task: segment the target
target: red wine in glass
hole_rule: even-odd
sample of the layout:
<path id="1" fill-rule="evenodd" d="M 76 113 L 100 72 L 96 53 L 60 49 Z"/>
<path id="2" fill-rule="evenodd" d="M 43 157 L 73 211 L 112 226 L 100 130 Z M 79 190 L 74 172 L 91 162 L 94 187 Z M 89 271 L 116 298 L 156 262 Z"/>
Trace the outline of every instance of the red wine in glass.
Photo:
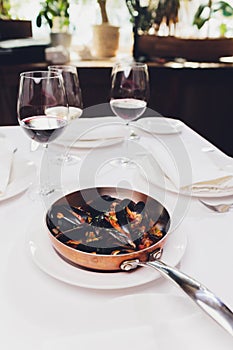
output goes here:
<path id="1" fill-rule="evenodd" d="M 45 162 L 41 169 L 45 168 L 42 178 L 40 190 L 38 191 L 40 195 L 47 195 L 55 191 L 55 187 L 52 185 L 49 171 L 50 161 L 48 155 L 48 144 L 54 141 L 63 131 L 68 124 L 69 110 L 62 76 L 60 72 L 38 71 L 33 71 L 29 72 L 24 72 L 20 74 L 19 90 L 17 104 L 18 122 L 27 135 L 33 140 L 42 144 L 43 144 L 45 152 Z"/>
<path id="2" fill-rule="evenodd" d="M 114 113 L 115 114 L 121 118 L 125 120 L 130 121 L 136 119 L 141 115 L 143 114 L 145 110 L 147 105 L 146 101 L 135 99 L 130 98 L 127 98 L 123 99 L 110 100 L 110 105 Z"/>
<path id="3" fill-rule="evenodd" d="M 63 129 L 67 124 L 67 121 L 63 119 L 51 117 L 43 116 L 37 116 L 33 117 L 29 117 L 21 120 L 21 125 L 29 137 L 37 142 L 47 144 L 55 140 L 62 133 Z"/>

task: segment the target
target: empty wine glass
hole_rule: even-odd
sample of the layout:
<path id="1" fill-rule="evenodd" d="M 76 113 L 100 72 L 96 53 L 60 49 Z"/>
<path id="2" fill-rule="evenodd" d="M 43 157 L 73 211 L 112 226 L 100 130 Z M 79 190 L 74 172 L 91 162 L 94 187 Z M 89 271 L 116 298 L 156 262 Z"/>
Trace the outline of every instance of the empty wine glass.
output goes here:
<path id="1" fill-rule="evenodd" d="M 57 71 L 62 74 L 65 90 L 69 107 L 69 121 L 71 122 L 82 115 L 83 106 L 82 95 L 76 66 L 64 65 L 51 65 L 47 67 L 49 71 Z M 81 159 L 78 156 L 68 153 L 65 155 L 60 155 L 57 159 L 58 162 L 75 163 Z"/>
<path id="2" fill-rule="evenodd" d="M 111 108 L 114 113 L 121 118 L 126 121 L 126 125 L 129 130 L 129 122 L 138 118 L 144 113 L 146 109 L 149 96 L 149 80 L 148 69 L 147 65 L 143 63 L 131 62 L 122 62 L 115 65 L 112 70 L 111 82 L 110 103 Z M 130 165 L 131 161 L 127 158 L 121 158 L 117 161 L 121 165 Z M 130 137 L 126 141 L 127 148 L 130 141 Z"/>
<path id="3" fill-rule="evenodd" d="M 62 75 L 58 72 L 46 71 L 33 71 L 29 72 L 24 72 L 20 74 L 19 89 L 17 105 L 18 120 L 20 125 L 29 137 L 33 140 L 40 143 L 44 146 L 45 156 L 46 179 L 43 179 L 38 194 L 45 196 L 55 191 L 55 189 L 50 178 L 49 164 L 50 165 L 48 150 L 48 144 L 55 140 L 63 131 L 67 125 L 69 116 L 69 110 L 64 87 Z"/>

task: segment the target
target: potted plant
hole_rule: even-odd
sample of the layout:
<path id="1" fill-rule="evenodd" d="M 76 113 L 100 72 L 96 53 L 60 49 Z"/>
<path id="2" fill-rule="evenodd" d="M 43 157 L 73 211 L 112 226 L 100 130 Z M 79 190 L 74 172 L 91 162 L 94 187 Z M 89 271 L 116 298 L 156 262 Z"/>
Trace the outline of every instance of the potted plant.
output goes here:
<path id="1" fill-rule="evenodd" d="M 133 54 L 136 59 L 140 56 L 148 56 L 143 53 L 145 49 L 144 45 L 146 45 L 146 49 L 150 47 L 150 51 L 153 51 L 154 41 L 151 41 L 152 37 L 156 38 L 156 42 L 160 37 L 159 32 L 162 25 L 167 25 L 167 36 L 173 36 L 175 31 L 176 24 L 178 21 L 178 14 L 180 6 L 180 0 L 149 0 L 146 2 L 141 3 L 141 0 L 126 0 L 126 4 L 128 8 L 129 12 L 131 16 L 131 22 L 133 23 L 134 43 Z"/>
<path id="2" fill-rule="evenodd" d="M 50 35 L 51 42 L 51 46 L 56 46 L 61 45 L 69 49 L 71 42 L 72 36 L 69 31 L 70 27 L 70 13 L 69 15 L 70 1 L 68 0 L 46 0 L 41 2 L 41 9 L 37 16 L 36 21 L 37 27 L 41 27 L 44 19 L 48 24 L 51 30 Z"/>
<path id="3" fill-rule="evenodd" d="M 141 5 L 139 0 L 125 0 L 132 18 L 134 37 L 134 56 L 136 59 L 143 58 L 149 60 L 161 57 L 164 58 L 183 58 L 188 60 L 201 61 L 218 61 L 221 56 L 233 56 L 233 38 L 227 38 L 223 37 L 215 38 L 211 38 L 191 37 L 187 38 L 177 35 L 176 30 L 176 26 L 179 20 L 179 16 L 180 0 L 158 0 L 158 2 L 154 0 L 149 0 L 146 5 Z M 219 3 L 212 5 L 212 0 L 209 0 L 207 4 L 199 7 L 194 17 L 194 21 L 190 25 L 196 25 L 199 29 L 205 24 L 216 11 L 221 11 L 223 16 L 228 16 L 232 14 L 231 8 L 226 5 L 226 2 L 220 0 Z M 160 27 L 165 25 L 167 29 L 166 35 L 160 35 Z M 201 16 L 208 13 L 207 18 Z M 209 11 L 203 11 L 207 6 Z"/>
<path id="4" fill-rule="evenodd" d="M 100 10 L 102 23 L 93 26 L 93 44 L 94 54 L 96 57 L 103 58 L 114 57 L 117 52 L 119 44 L 119 27 L 110 24 L 108 16 L 106 7 L 107 3 L 107 0 L 97 0 L 98 5 Z"/>

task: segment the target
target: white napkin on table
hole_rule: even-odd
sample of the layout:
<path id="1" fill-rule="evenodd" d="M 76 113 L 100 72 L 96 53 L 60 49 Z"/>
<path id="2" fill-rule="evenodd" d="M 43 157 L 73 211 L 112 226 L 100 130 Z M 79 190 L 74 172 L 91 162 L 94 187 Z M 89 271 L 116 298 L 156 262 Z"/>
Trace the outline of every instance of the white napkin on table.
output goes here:
<path id="1" fill-rule="evenodd" d="M 144 170 L 149 181 L 157 183 L 162 181 L 165 183 L 168 178 L 173 185 L 178 190 L 198 192 L 212 192 L 233 191 L 233 172 L 222 166 L 221 161 L 225 163 L 231 162 L 233 166 L 233 160 L 217 149 L 213 152 L 202 152 L 200 147 L 195 147 L 195 145 L 180 145 L 180 149 L 177 145 L 167 147 L 166 145 L 156 140 L 150 141 L 150 153 L 142 159 Z M 161 170 L 160 174 L 158 174 L 158 166 Z M 162 175 L 164 179 L 160 179 Z"/>
<path id="2" fill-rule="evenodd" d="M 221 166 L 221 160 L 228 158 L 221 151 L 216 150 L 216 153 L 192 152 L 191 156 L 192 176 L 192 183 L 184 183 L 182 187 L 185 190 L 190 189 L 195 192 L 204 191 L 210 191 L 214 192 L 225 191 L 233 191 L 233 172 L 228 170 Z M 219 154 L 222 153 L 222 159 L 219 158 L 219 163 L 218 160 Z M 229 160 L 229 164 L 233 161 L 228 156 Z"/>
<path id="3" fill-rule="evenodd" d="M 181 132 L 184 125 L 182 121 L 168 117 L 143 117 L 145 118 L 141 118 L 131 124 L 133 125 L 140 126 L 144 129 L 148 131 L 149 133 L 160 134 L 174 134 L 179 133 Z"/>
<path id="4" fill-rule="evenodd" d="M 5 139 L 0 139 L 0 196 L 4 195 L 5 192 L 9 183 L 11 170 L 13 158 L 13 147 L 7 143 Z"/>
<path id="5" fill-rule="evenodd" d="M 76 141 L 92 141 L 104 139 L 125 138 L 127 131 L 121 119 L 117 117 L 100 117 L 98 118 L 79 118 L 72 121 L 66 129 L 59 139 L 59 143 L 63 142 L 67 143 L 68 142 L 72 143 Z"/>

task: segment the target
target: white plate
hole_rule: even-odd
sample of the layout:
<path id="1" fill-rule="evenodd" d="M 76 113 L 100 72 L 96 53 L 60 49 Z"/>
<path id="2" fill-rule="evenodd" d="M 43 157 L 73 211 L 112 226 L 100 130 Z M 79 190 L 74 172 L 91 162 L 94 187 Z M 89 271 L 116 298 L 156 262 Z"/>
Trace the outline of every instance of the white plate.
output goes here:
<path id="1" fill-rule="evenodd" d="M 69 284 L 92 289 L 119 289 L 137 286 L 150 282 L 160 277 L 160 274 L 154 270 L 149 268 L 140 268 L 130 273 L 122 272 L 108 273 L 94 272 L 75 267 L 61 259 L 53 248 L 43 223 L 39 223 L 36 225 L 34 221 L 31 231 L 28 234 L 28 238 L 29 250 L 34 262 L 38 265 L 41 270 L 53 277 Z M 185 251 L 187 242 L 184 230 L 178 229 L 172 233 L 171 233 L 164 248 L 163 257 L 163 261 L 173 266 L 177 265 L 181 259 Z"/>
<path id="2" fill-rule="evenodd" d="M 159 134 L 176 134 L 181 132 L 183 127 L 183 123 L 180 120 L 174 119 L 167 117 L 149 117 L 147 118 L 142 118 L 135 122 L 136 126 L 138 124 L 146 130 L 152 133 Z"/>
<path id="3" fill-rule="evenodd" d="M 22 157 L 18 151 L 14 154 L 14 158 L 12 166 L 10 178 L 9 183 L 6 190 L 4 194 L 0 196 L 0 201 L 6 200 L 19 194 L 26 190 L 30 185 L 34 179 L 36 174 L 36 168 L 35 164 L 30 161 L 29 161 Z"/>
<path id="4" fill-rule="evenodd" d="M 61 136 L 54 142 L 57 144 L 68 147 L 75 148 L 86 148 L 107 147 L 118 143 L 123 141 L 127 131 L 123 122 L 120 118 L 114 117 L 101 117 L 97 118 L 80 118 L 73 120 Z"/>
<path id="5" fill-rule="evenodd" d="M 125 139 L 121 138 L 117 138 L 113 139 L 107 139 L 89 140 L 81 140 L 77 141 L 70 145 L 69 146 L 69 147 L 74 148 L 97 148 L 106 147 L 121 143 Z"/>

